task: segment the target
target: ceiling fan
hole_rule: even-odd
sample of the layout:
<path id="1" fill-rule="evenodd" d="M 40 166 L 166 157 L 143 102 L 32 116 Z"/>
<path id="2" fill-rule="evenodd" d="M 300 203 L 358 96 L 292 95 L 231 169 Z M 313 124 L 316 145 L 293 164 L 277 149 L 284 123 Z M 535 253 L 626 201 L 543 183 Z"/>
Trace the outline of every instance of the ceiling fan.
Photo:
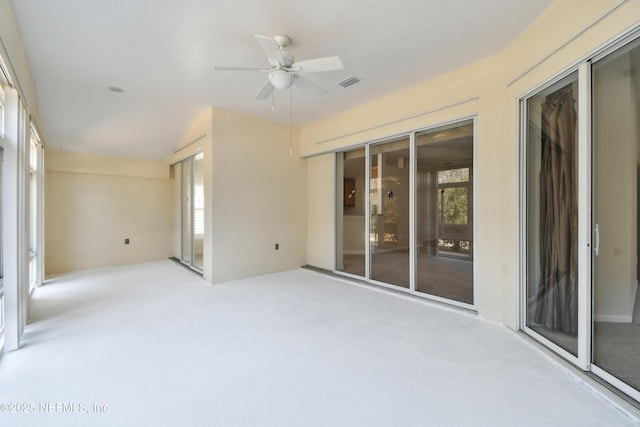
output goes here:
<path id="1" fill-rule="evenodd" d="M 283 50 L 290 44 L 291 40 L 287 35 L 278 35 L 273 38 L 255 34 L 256 39 L 267 56 L 270 64 L 269 68 L 257 67 L 233 67 L 217 66 L 213 68 L 217 71 L 259 71 L 268 73 L 268 78 L 259 90 L 256 96 L 258 100 L 267 99 L 276 89 L 281 90 L 286 89 L 294 85 L 313 96 L 320 96 L 328 92 L 323 88 L 302 76 L 298 73 L 344 70 L 344 66 L 339 56 L 326 57 L 296 62 L 294 56 Z"/>

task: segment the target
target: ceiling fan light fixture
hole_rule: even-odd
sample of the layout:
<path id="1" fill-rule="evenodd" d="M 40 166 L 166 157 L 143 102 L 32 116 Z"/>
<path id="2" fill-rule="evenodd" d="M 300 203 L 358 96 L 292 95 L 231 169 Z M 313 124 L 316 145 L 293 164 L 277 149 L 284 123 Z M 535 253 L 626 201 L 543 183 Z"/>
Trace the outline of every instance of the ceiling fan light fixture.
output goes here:
<path id="1" fill-rule="evenodd" d="M 269 80 L 273 86 L 277 89 L 286 89 L 290 87 L 293 83 L 293 79 L 291 73 L 283 70 L 276 70 L 269 73 Z"/>

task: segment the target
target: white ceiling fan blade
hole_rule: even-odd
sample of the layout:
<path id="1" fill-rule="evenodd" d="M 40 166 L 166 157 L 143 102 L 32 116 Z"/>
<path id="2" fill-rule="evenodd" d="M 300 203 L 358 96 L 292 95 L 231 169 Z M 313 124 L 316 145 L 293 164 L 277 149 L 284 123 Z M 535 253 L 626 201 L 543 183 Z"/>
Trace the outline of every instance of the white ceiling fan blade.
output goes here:
<path id="1" fill-rule="evenodd" d="M 265 99 L 269 97 L 273 92 L 274 91 L 274 87 L 269 80 L 268 81 L 267 79 L 258 92 L 255 99 L 260 100 Z"/>
<path id="2" fill-rule="evenodd" d="M 318 97 L 323 95 L 327 93 L 327 91 L 321 87 L 307 79 L 299 75 L 295 75 L 293 84 L 313 96 Z"/>
<path id="3" fill-rule="evenodd" d="M 284 64 L 284 59 L 282 53 L 278 44 L 275 39 L 268 37 L 256 34 L 254 36 L 267 56 L 270 60 L 273 65 L 279 64 L 283 66 Z"/>
<path id="4" fill-rule="evenodd" d="M 268 71 L 271 69 L 259 67 L 247 67 L 227 66 L 215 66 L 214 69 L 216 71 Z"/>
<path id="5" fill-rule="evenodd" d="M 343 62 L 339 56 L 334 56 L 330 57 L 326 57 L 308 60 L 297 62 L 291 65 L 291 69 L 296 71 L 309 72 L 321 72 L 328 71 L 343 70 L 344 68 Z"/>

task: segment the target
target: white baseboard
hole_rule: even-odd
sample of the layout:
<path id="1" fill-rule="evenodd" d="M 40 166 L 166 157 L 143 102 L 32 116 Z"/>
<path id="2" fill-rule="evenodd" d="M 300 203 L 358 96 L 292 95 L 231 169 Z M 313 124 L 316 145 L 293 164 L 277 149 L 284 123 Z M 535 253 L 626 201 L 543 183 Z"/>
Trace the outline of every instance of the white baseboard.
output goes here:
<path id="1" fill-rule="evenodd" d="M 392 252 L 400 250 L 409 250 L 409 247 L 399 247 L 395 248 L 376 248 L 375 253 L 378 254 Z M 365 255 L 365 254 L 364 250 L 354 250 L 344 249 L 342 254 L 351 255 Z"/>
<path id="2" fill-rule="evenodd" d="M 631 301 L 631 312 L 632 322 L 633 320 L 633 314 L 635 311 L 635 306 L 637 293 L 638 287 L 638 280 L 636 280 L 635 285 L 633 288 L 633 293 Z"/>
<path id="3" fill-rule="evenodd" d="M 594 318 L 596 322 L 617 323 L 632 323 L 632 316 L 630 315 L 601 315 L 595 314 Z"/>
<path id="4" fill-rule="evenodd" d="M 636 297 L 638 286 L 638 282 L 636 279 L 635 285 L 632 285 L 632 290 L 631 305 L 629 309 L 629 314 L 621 315 L 616 315 L 600 314 L 594 313 L 594 319 L 596 322 L 617 323 L 633 323 L 633 314 L 635 306 Z"/>
<path id="5" fill-rule="evenodd" d="M 350 255 L 365 255 L 365 252 L 362 250 L 343 250 L 343 254 Z"/>

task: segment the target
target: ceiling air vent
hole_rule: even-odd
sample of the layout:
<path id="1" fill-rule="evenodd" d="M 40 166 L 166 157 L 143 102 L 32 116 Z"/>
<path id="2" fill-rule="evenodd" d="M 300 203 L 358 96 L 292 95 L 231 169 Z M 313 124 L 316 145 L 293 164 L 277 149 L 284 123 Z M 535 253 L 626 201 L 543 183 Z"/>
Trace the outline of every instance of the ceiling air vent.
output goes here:
<path id="1" fill-rule="evenodd" d="M 346 88 L 355 84 L 361 81 L 361 78 L 357 76 L 353 75 L 354 76 L 349 77 L 344 80 L 337 83 L 335 84 L 345 88 Z"/>

